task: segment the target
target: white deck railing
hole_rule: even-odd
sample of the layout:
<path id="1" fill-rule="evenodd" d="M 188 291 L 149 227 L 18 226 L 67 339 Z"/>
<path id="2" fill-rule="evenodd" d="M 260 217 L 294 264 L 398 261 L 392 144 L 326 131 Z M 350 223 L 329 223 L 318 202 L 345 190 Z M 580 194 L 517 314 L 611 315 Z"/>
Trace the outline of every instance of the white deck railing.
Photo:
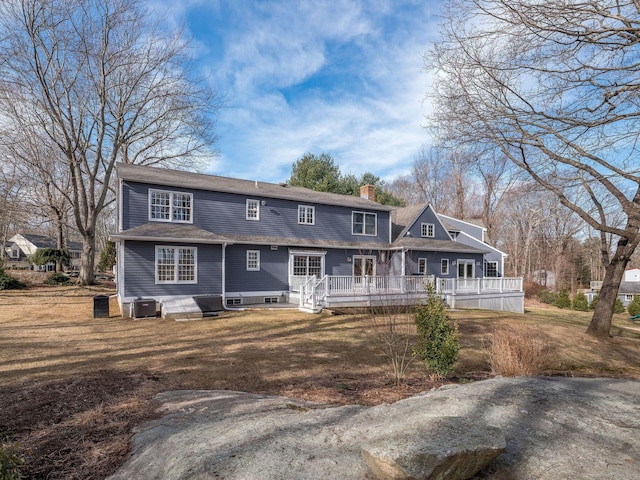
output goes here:
<path id="1" fill-rule="evenodd" d="M 361 296 L 426 292 L 427 283 L 435 283 L 436 291 L 443 294 L 479 295 L 485 293 L 522 292 L 523 282 L 522 278 L 485 278 L 463 279 L 454 278 L 446 279 L 436 279 L 432 276 L 343 276 L 327 275 L 319 279 L 314 276 L 291 276 L 290 281 L 290 289 L 294 292 L 300 292 L 300 306 L 306 305 L 314 309 L 320 306 L 328 296 Z"/>

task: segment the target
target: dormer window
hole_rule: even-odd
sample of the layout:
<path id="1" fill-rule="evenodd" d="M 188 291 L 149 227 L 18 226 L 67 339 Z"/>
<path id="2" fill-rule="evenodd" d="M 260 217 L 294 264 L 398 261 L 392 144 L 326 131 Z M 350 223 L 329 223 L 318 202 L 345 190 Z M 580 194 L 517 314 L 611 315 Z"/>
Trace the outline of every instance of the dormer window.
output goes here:
<path id="1" fill-rule="evenodd" d="M 422 223 L 421 226 L 421 235 L 422 237 L 426 237 L 433 238 L 435 235 L 435 225 L 430 223 Z"/>
<path id="2" fill-rule="evenodd" d="M 193 223 L 193 194 L 170 191 L 149 189 L 149 219 L 152 221 L 158 221 L 184 223 Z"/>

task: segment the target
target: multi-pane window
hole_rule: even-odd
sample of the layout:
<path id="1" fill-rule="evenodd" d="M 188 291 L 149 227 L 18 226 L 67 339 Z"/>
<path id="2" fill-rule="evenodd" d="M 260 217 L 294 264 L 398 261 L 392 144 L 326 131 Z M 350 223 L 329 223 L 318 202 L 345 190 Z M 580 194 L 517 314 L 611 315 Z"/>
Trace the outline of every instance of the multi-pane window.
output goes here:
<path id="1" fill-rule="evenodd" d="M 246 202 L 246 220 L 259 220 L 259 200 L 247 199 Z"/>
<path id="2" fill-rule="evenodd" d="M 418 261 L 418 272 L 419 274 L 426 275 L 427 271 L 427 259 L 425 258 L 419 258 Z"/>
<path id="3" fill-rule="evenodd" d="M 498 275 L 498 262 L 496 261 L 487 261 L 485 265 L 485 277 L 497 277 Z"/>
<path id="4" fill-rule="evenodd" d="M 192 218 L 193 198 L 192 194 L 151 189 L 149 192 L 149 220 L 188 223 L 192 223 Z"/>
<path id="5" fill-rule="evenodd" d="M 315 276 L 318 278 L 322 277 L 322 256 L 312 255 L 294 255 L 293 260 L 293 275 L 298 276 Z"/>
<path id="6" fill-rule="evenodd" d="M 352 212 L 352 233 L 355 235 L 369 235 L 374 236 L 376 235 L 377 221 L 377 215 L 372 213 L 358 212 Z"/>
<path id="7" fill-rule="evenodd" d="M 246 255 L 246 271 L 260 271 L 260 250 L 247 250 Z"/>
<path id="8" fill-rule="evenodd" d="M 434 237 L 435 235 L 435 225 L 430 223 L 422 223 L 421 226 L 421 236 L 424 237 Z"/>
<path id="9" fill-rule="evenodd" d="M 447 259 L 441 259 L 441 274 L 444 275 L 448 275 L 449 273 L 449 260 Z"/>
<path id="10" fill-rule="evenodd" d="M 156 249 L 156 283 L 197 283 L 197 248 L 193 247 L 184 247 L 158 246 Z"/>
<path id="11" fill-rule="evenodd" d="M 299 205 L 298 208 L 298 224 L 309 224 L 311 225 L 315 224 L 315 207 L 311 206 Z"/>

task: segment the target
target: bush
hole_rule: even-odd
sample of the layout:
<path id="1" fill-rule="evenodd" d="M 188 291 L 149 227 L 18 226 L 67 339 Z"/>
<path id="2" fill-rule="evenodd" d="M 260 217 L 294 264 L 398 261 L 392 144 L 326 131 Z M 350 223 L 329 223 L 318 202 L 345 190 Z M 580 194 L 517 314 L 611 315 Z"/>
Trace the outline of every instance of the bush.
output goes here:
<path id="1" fill-rule="evenodd" d="M 537 295 L 538 299 L 541 303 L 550 304 L 552 305 L 555 304 L 558 295 L 554 292 L 544 289 L 540 291 L 539 291 Z"/>
<path id="2" fill-rule="evenodd" d="M 573 300 L 571 308 L 577 311 L 589 311 L 589 304 L 587 298 L 583 292 L 578 292 L 575 296 Z"/>
<path id="3" fill-rule="evenodd" d="M 4 270 L 0 269 L 0 290 L 21 289 L 26 287 L 26 285 L 15 278 L 5 273 Z"/>
<path id="4" fill-rule="evenodd" d="M 561 309 L 571 308 L 571 301 L 568 294 L 567 290 L 563 288 L 559 293 L 554 304 L 557 307 Z"/>
<path id="5" fill-rule="evenodd" d="M 0 442 L 0 480 L 18 480 L 22 477 L 20 470 L 23 461 L 16 451 L 13 447 L 7 447 Z"/>
<path id="6" fill-rule="evenodd" d="M 535 329 L 518 325 L 507 325 L 503 328 L 488 335 L 487 334 L 485 348 L 488 352 L 490 368 L 494 374 L 506 376 L 535 376 L 541 373 L 550 354 L 550 350 L 542 335 Z"/>
<path id="7" fill-rule="evenodd" d="M 427 290 L 427 298 L 425 302 L 417 306 L 414 315 L 417 331 L 417 338 L 415 351 L 418 356 L 425 364 L 429 372 L 436 378 L 444 377 L 449 373 L 458 357 L 460 346 L 457 325 L 452 325 L 446 303 L 436 295 L 432 285 Z"/>
<path id="8" fill-rule="evenodd" d="M 540 292 L 546 288 L 544 286 L 538 283 L 534 282 L 524 282 L 523 289 L 524 290 L 525 298 L 537 298 Z"/>
<path id="9" fill-rule="evenodd" d="M 597 306 L 598 297 L 599 296 L 595 295 L 592 300 L 589 306 L 589 307 L 591 310 L 595 310 L 596 304 Z"/>
<path id="10" fill-rule="evenodd" d="M 622 302 L 619 298 L 616 298 L 614 305 L 613 312 L 616 314 L 625 313 L 625 308 Z"/>
<path id="11" fill-rule="evenodd" d="M 50 285 L 65 285 L 69 284 L 70 278 L 69 276 L 63 273 L 55 272 L 57 273 L 52 273 L 44 282 L 45 284 Z"/>
<path id="12" fill-rule="evenodd" d="M 634 316 L 640 315 L 640 296 L 634 294 L 633 299 L 627 308 L 629 315 Z"/>

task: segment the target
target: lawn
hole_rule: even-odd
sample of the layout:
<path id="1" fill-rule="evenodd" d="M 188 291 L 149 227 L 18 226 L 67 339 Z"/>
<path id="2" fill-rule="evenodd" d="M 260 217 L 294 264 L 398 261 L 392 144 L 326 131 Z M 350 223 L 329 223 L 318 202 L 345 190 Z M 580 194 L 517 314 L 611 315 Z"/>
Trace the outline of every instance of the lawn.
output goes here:
<path id="1" fill-rule="evenodd" d="M 84 288 L 74 287 L 35 287 L 22 291 L 0 292 L 0 438 L 17 447 L 25 459 L 24 476 L 35 478 L 104 478 L 122 462 L 128 451 L 131 428 L 156 414 L 153 394 L 172 389 L 225 389 L 290 396 L 323 402 L 372 404 L 392 402 L 435 386 L 420 363 L 413 363 L 403 386 L 395 387 L 389 363 L 365 331 L 367 315 L 302 314 L 296 310 L 259 310 L 225 313 L 218 317 L 184 323 L 157 319 L 132 320 L 120 318 L 115 301 L 110 302 L 111 318 L 92 318 L 93 295 L 110 292 L 103 287 Z M 613 376 L 640 379 L 640 324 L 631 322 L 626 315 L 616 315 L 612 339 L 600 342 L 583 334 L 591 314 L 530 306 L 525 315 L 478 311 L 451 312 L 459 325 L 462 349 L 449 381 L 469 381 L 491 377 L 484 348 L 486 334 L 509 325 L 529 325 L 549 346 L 552 352 L 544 373 L 553 375 Z"/>

